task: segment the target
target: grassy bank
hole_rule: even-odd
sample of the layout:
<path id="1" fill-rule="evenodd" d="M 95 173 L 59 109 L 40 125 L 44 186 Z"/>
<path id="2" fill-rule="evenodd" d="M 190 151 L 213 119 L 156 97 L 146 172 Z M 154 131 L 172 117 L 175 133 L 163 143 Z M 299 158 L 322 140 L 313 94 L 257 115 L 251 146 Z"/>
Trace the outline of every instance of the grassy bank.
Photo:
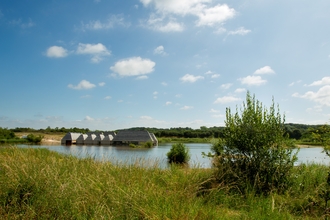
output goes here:
<path id="1" fill-rule="evenodd" d="M 325 188 L 325 184 L 328 168 L 323 166 L 315 165 L 297 167 L 292 177 L 293 185 L 285 195 L 272 194 L 266 197 L 256 196 L 251 192 L 246 194 L 233 194 L 229 192 L 230 186 L 214 185 L 212 190 L 202 191 L 203 183 L 211 178 L 213 169 L 192 169 L 173 166 L 169 169 L 159 169 L 156 165 L 147 169 L 135 165 L 115 165 L 108 162 L 97 162 L 92 159 L 78 159 L 74 157 L 65 156 L 43 149 L 21 149 L 10 147 L 2 147 L 0 151 L 0 219 L 7 219 L 163 219 L 317 219 L 325 216 L 327 212 L 322 192 Z"/>

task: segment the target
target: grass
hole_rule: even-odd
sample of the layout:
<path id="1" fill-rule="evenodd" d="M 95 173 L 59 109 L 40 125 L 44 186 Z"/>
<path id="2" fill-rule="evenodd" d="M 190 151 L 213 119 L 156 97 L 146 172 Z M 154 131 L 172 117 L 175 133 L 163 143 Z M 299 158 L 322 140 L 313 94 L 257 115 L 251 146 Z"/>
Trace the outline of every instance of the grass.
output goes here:
<path id="1" fill-rule="evenodd" d="M 181 167 L 173 165 L 168 169 L 160 169 L 156 164 L 148 168 L 136 165 L 116 165 L 106 161 L 98 162 L 91 158 L 81 159 L 70 156 L 66 156 L 44 149 L 23 149 L 12 147 L 0 147 L 0 219 L 315 219 L 324 218 L 328 212 L 322 193 L 325 188 L 328 168 L 320 165 L 303 165 L 295 168 L 292 178 L 293 183 L 290 189 L 283 195 L 272 194 L 266 197 L 256 196 L 251 192 L 239 194 L 230 193 L 230 187 L 212 182 L 212 169 L 201 169 Z M 211 183 L 213 187 L 202 187 Z"/>

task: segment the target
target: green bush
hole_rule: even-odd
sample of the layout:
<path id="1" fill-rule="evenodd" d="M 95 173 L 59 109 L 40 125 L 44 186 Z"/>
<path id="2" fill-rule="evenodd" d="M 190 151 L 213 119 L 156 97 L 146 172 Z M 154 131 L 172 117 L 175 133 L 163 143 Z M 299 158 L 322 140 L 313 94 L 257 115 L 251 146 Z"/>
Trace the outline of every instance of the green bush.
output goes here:
<path id="1" fill-rule="evenodd" d="M 167 154 L 167 156 L 169 163 L 182 163 L 180 164 L 186 163 L 189 161 L 190 157 L 189 153 L 189 149 L 182 143 L 175 143 L 177 144 L 173 144 L 170 150 Z"/>
<path id="2" fill-rule="evenodd" d="M 225 128 L 223 133 L 224 137 L 218 143 L 213 145 L 212 149 L 216 156 L 214 160 L 216 179 L 220 182 L 233 185 L 237 189 L 242 192 L 248 190 L 252 190 L 258 194 L 267 194 L 273 191 L 282 192 L 287 189 L 290 184 L 289 177 L 291 171 L 297 158 L 291 147 L 292 143 L 288 142 L 288 137 L 284 135 L 284 120 L 279 112 L 279 106 L 276 111 L 274 101 L 268 110 L 248 92 L 246 98 L 246 103 L 243 103 L 240 113 L 236 107 L 236 114 L 232 114 L 230 107 L 226 109 L 226 113 Z"/>
<path id="3" fill-rule="evenodd" d="M 32 134 L 28 134 L 26 140 L 27 138 L 28 142 L 33 143 L 40 143 L 42 141 L 43 137 L 42 135 L 38 135 L 38 136 Z"/>

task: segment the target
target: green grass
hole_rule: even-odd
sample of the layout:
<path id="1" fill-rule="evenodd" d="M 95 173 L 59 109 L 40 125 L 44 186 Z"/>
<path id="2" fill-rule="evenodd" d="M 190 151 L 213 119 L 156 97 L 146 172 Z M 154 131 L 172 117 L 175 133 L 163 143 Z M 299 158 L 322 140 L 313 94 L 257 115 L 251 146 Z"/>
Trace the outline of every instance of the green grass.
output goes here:
<path id="1" fill-rule="evenodd" d="M 237 194 L 230 193 L 230 186 L 212 183 L 212 169 L 202 169 L 172 166 L 168 169 L 160 169 L 156 165 L 146 168 L 138 165 L 114 164 L 107 162 L 98 162 L 90 158 L 86 159 L 80 159 L 70 156 L 66 156 L 44 149 L 21 149 L 13 147 L 0 147 L 0 219 L 315 219 L 324 218 L 326 213 L 325 203 L 320 195 L 325 186 L 328 168 L 324 166 L 314 165 L 296 167 L 292 179 L 293 183 L 290 189 L 283 195 L 272 194 L 266 197 L 254 195 L 252 192 Z"/>

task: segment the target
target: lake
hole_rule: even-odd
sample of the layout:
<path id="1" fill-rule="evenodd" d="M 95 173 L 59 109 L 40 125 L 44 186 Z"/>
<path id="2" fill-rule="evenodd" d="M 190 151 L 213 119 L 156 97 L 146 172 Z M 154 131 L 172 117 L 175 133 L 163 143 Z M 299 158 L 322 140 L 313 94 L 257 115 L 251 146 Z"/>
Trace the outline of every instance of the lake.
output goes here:
<path id="1" fill-rule="evenodd" d="M 76 156 L 80 158 L 92 157 L 96 160 L 102 161 L 103 160 L 110 161 L 117 164 L 125 163 L 128 164 L 139 164 L 145 166 L 150 166 L 156 163 L 158 166 L 164 168 L 168 166 L 166 154 L 170 149 L 172 145 L 171 143 L 165 143 L 153 148 L 133 148 L 121 146 L 79 146 L 73 145 L 69 146 L 57 145 L 18 145 L 18 147 L 25 148 L 45 148 L 63 154 Z M 211 167 L 211 162 L 209 158 L 202 156 L 202 152 L 208 153 L 210 150 L 211 144 L 203 143 L 186 143 L 186 145 L 189 150 L 191 158 L 189 162 L 190 167 L 194 167 L 207 168 Z M 323 148 L 319 147 L 313 147 L 311 148 L 301 148 L 298 154 L 298 160 L 297 164 L 304 163 L 315 163 L 329 165 L 330 161 L 326 154 L 322 152 Z"/>

